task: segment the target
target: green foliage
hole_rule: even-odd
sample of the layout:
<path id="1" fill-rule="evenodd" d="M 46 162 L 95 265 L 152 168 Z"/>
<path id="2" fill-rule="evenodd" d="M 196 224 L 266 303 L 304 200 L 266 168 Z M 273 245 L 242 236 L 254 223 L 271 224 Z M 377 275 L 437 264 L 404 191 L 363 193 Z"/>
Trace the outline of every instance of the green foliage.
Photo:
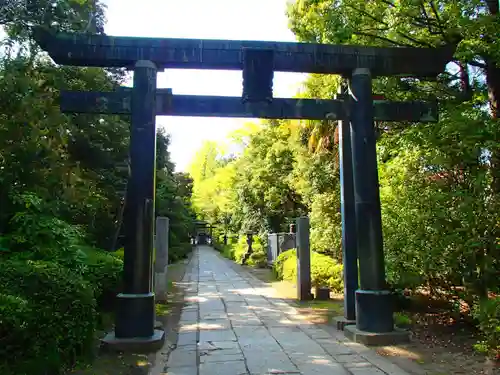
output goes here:
<path id="1" fill-rule="evenodd" d="M 67 268 L 55 263 L 44 261 L 5 260 L 0 263 L 0 284 L 3 288 L 0 307 L 0 359 L 2 374 L 39 374 L 52 373 L 57 374 L 64 365 L 71 365 L 79 358 L 90 354 L 93 344 L 96 316 L 93 288 L 79 276 Z"/>
<path id="2" fill-rule="evenodd" d="M 259 130 L 258 126 L 249 124 L 232 136 L 235 147 L 244 147 L 242 155 L 238 158 L 224 154 L 224 145 L 208 143 L 202 148 L 193 161 L 190 172 L 194 182 L 193 202 L 199 217 L 235 232 L 245 232 L 249 230 L 261 234 L 270 229 L 277 231 L 285 227 L 288 217 L 299 216 L 304 212 L 301 198 L 292 187 L 292 175 L 294 160 L 293 144 L 288 141 L 294 129 L 288 123 L 270 122 Z"/>
<path id="3" fill-rule="evenodd" d="M 475 349 L 478 351 L 494 355 L 497 359 L 500 355 L 500 297 L 495 297 L 482 300 L 476 305 L 473 311 L 473 316 L 479 322 L 478 326 L 483 335 L 484 339 L 475 345 Z"/>
<path id="4" fill-rule="evenodd" d="M 273 270 L 275 274 L 275 276 L 279 279 L 283 279 L 284 269 L 285 262 L 290 258 L 292 258 L 296 259 L 296 251 L 295 249 L 291 249 L 283 252 L 277 257 L 273 264 Z"/>
<path id="5" fill-rule="evenodd" d="M 313 287 L 328 287 L 335 292 L 343 292 L 342 266 L 329 256 L 311 251 L 311 283 Z M 280 254 L 277 259 L 274 266 L 274 270 L 278 279 L 296 282 L 297 278 L 297 257 L 295 249 L 291 249 Z"/>
<path id="6" fill-rule="evenodd" d="M 174 263 L 180 260 L 184 259 L 190 254 L 192 250 L 192 246 L 189 244 L 184 243 L 176 246 L 169 247 L 169 262 Z"/>
<path id="7" fill-rule="evenodd" d="M 102 250 L 91 248 L 87 248 L 84 250 L 85 256 L 85 270 L 83 276 L 86 281 L 94 287 L 94 294 L 99 306 L 102 307 L 108 301 L 113 299 L 119 291 L 122 279 L 123 267 L 123 260 L 121 259 L 113 253 L 106 252 Z"/>
<path id="8" fill-rule="evenodd" d="M 254 235 L 252 245 L 252 253 L 248 260 L 246 264 L 250 266 L 265 267 L 267 263 L 267 257 L 264 245 L 262 239 L 258 236 Z M 234 247 L 233 255 L 233 259 L 238 263 L 242 263 L 243 258 L 248 250 L 247 238 L 246 235 L 241 235 L 238 241 Z"/>
<path id="9" fill-rule="evenodd" d="M 83 243 L 84 235 L 81 228 L 51 215 L 51 205 L 43 202 L 41 198 L 32 193 L 25 193 L 20 195 L 14 195 L 13 201 L 17 207 L 17 212 L 13 215 L 9 224 L 13 228 L 7 237 L 8 241 L 6 245 L 10 251 L 5 253 L 20 259 L 45 260 L 56 261 L 76 270 L 82 266 L 84 254 L 80 251 L 79 246 Z"/>
<path id="10" fill-rule="evenodd" d="M 500 204 L 500 131 L 498 119 L 500 115 L 500 56 L 497 44 L 499 23 L 498 2 L 474 1 L 447 1 L 395 2 L 351 0 L 299 0 L 289 4 L 288 14 L 290 27 L 299 40 L 337 44 L 433 47 L 447 45 L 458 45 L 453 62 L 435 82 L 425 82 L 419 79 L 392 77 L 374 79 L 374 92 L 382 92 L 388 99 L 419 100 L 437 97 L 440 101 L 440 122 L 436 124 L 409 124 L 379 123 L 378 155 L 386 263 L 388 281 L 395 287 L 416 290 L 425 288 L 435 295 L 455 296 L 474 307 L 478 298 L 484 302 L 491 292 L 497 294 L 499 290 L 498 275 L 500 268 L 498 257 L 500 230 L 498 215 Z M 334 191 L 313 190 L 316 183 L 327 179 L 308 178 L 295 186 L 307 197 L 308 193 L 318 198 L 318 204 L 307 198 L 310 208 L 312 241 L 313 250 L 331 249 L 338 260 L 339 245 L 331 238 L 339 239 L 339 226 L 335 214 L 339 204 Z M 314 123 L 302 132 L 301 144 L 324 154 L 328 149 L 333 132 L 324 123 Z M 331 97 L 338 84 L 334 77 L 313 76 L 308 80 L 306 97 Z M 486 312 L 491 310 L 484 307 L 474 309 L 482 318 L 486 339 L 481 344 L 485 351 L 498 350 L 498 336 L 494 335 L 495 324 Z M 303 175 L 313 163 L 304 158 L 297 174 Z M 321 167 L 314 165 L 312 171 L 320 171 Z M 324 215 L 327 223 L 321 221 Z"/>
<path id="11" fill-rule="evenodd" d="M 394 323 L 397 327 L 404 328 L 405 328 L 411 325 L 412 321 L 410 317 L 402 313 L 395 313 L 393 314 L 394 318 Z"/>
<path id="12" fill-rule="evenodd" d="M 32 39 L 32 26 L 36 24 L 50 25 L 58 30 L 102 32 L 104 21 L 104 6 L 101 1 L 79 0 L 60 0 L 11 1 L 1 8 L 0 26 L 7 36 L 0 44 L 0 100 L 3 104 L 0 120 L 0 373 L 8 375 L 57 374 L 70 369 L 78 359 L 87 359 L 95 347 L 95 339 L 106 312 L 112 309 L 115 295 L 120 290 L 123 267 L 123 252 L 114 254 L 105 251 L 122 247 L 122 218 L 128 174 L 129 142 L 129 117 L 109 115 L 69 115 L 61 113 L 59 106 L 59 90 L 100 91 L 113 91 L 127 78 L 121 70 L 57 66 L 41 52 Z M 157 159 L 157 214 L 171 217 L 171 255 L 173 260 L 185 257 L 189 251 L 189 235 L 194 215 L 190 205 L 191 185 L 186 177 L 174 174 L 174 166 L 170 160 L 168 136 L 160 131 L 158 136 Z"/>
<path id="13" fill-rule="evenodd" d="M 227 258 L 228 259 L 234 260 L 234 246 L 230 245 L 222 245 L 219 250 L 223 256 Z"/>

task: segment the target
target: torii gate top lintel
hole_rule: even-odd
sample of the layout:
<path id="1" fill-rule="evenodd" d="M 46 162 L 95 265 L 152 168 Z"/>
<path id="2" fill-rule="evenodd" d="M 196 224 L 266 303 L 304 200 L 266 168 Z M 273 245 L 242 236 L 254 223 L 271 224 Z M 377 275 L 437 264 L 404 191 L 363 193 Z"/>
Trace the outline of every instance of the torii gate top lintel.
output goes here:
<path id="1" fill-rule="evenodd" d="M 264 50 L 273 51 L 273 71 L 350 75 L 353 70 L 360 67 L 370 69 L 372 76 L 410 76 L 433 79 L 444 70 L 445 66 L 452 58 L 456 46 L 446 46 L 438 48 L 390 47 L 375 47 L 369 46 L 257 41 L 219 40 L 125 37 L 96 34 L 57 33 L 39 26 L 34 33 L 35 39 L 42 48 L 47 51 L 56 63 L 76 66 L 125 67 L 132 69 L 137 60 L 151 60 L 157 64 L 158 69 L 172 68 L 226 70 L 242 70 L 244 62 L 242 51 L 246 49 Z"/>

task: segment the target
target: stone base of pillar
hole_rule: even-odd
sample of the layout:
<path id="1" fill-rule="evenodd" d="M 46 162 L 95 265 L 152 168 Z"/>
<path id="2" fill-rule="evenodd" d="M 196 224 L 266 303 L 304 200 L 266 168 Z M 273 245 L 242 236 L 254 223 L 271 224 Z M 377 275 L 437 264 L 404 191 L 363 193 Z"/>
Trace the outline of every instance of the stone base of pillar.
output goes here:
<path id="1" fill-rule="evenodd" d="M 369 346 L 381 346 L 394 345 L 409 342 L 410 340 L 410 332 L 396 328 L 395 328 L 390 332 L 378 333 L 362 331 L 358 329 L 355 325 L 348 325 L 344 327 L 344 333 L 347 338 L 355 342 Z"/>
<path id="2" fill-rule="evenodd" d="M 114 332 L 109 333 L 102 339 L 103 349 L 108 351 L 136 353 L 144 354 L 157 352 L 163 347 L 165 340 L 165 332 L 162 330 L 154 330 L 153 335 L 149 337 L 123 338 L 117 338 Z"/>
<path id="3" fill-rule="evenodd" d="M 155 297 L 154 293 L 140 294 L 133 294 L 119 293 L 117 297 L 115 324 L 115 332 L 116 338 L 123 339 L 147 338 L 154 335 L 155 315 Z"/>
<path id="4" fill-rule="evenodd" d="M 356 324 L 356 320 L 351 320 L 347 319 L 343 316 L 340 316 L 333 318 L 333 322 L 337 329 L 341 331 L 344 331 L 345 327 L 350 325 L 354 325 Z"/>
<path id="5" fill-rule="evenodd" d="M 393 299 L 391 291 L 383 290 L 358 290 L 355 292 L 356 306 L 356 328 L 362 331 L 377 333 L 382 333 L 391 332 L 394 330 L 393 307 Z"/>

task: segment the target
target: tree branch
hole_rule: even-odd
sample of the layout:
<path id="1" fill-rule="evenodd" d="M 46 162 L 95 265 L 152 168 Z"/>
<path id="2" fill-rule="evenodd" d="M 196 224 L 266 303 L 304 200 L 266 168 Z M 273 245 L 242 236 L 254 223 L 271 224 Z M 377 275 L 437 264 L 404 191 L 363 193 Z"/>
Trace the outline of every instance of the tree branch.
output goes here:
<path id="1" fill-rule="evenodd" d="M 469 61 L 466 62 L 469 64 L 469 65 L 483 69 L 487 68 L 486 67 L 486 64 L 473 60 Z"/>
<path id="2" fill-rule="evenodd" d="M 440 31 L 441 34 L 446 42 L 450 42 L 449 38 L 448 37 L 445 32 L 445 29 L 442 22 L 440 17 L 439 16 L 437 9 L 433 0 L 431 0 L 429 3 L 431 7 L 431 11 L 432 10 L 435 17 L 437 26 Z M 429 32 L 431 32 L 431 31 L 429 27 Z"/>
<path id="3" fill-rule="evenodd" d="M 381 40 L 392 44 L 397 46 L 412 47 L 412 45 L 406 43 L 395 41 L 385 37 L 371 34 L 366 33 L 362 32 L 354 32 L 355 35 L 363 36 L 367 37 Z"/>

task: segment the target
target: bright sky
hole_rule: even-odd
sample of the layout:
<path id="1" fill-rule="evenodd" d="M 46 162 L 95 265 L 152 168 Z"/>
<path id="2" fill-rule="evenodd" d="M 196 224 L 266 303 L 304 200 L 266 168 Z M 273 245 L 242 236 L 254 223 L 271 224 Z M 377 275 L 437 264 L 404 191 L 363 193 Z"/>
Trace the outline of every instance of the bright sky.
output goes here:
<path id="1" fill-rule="evenodd" d="M 108 35 L 210 39 L 254 40 L 277 41 L 295 41 L 294 35 L 287 27 L 287 18 L 285 12 L 287 0 L 140 0 L 104 0 L 108 6 L 107 17 L 108 21 L 105 30 Z M 205 140 L 224 140 L 228 133 L 241 127 L 248 119 L 168 117 L 162 116 L 157 118 L 157 126 L 165 128 L 172 137 L 170 151 L 177 170 L 185 170 L 196 152 Z M 158 75 L 158 84 L 159 88 L 172 88 L 174 94 L 241 96 L 242 89 L 242 71 L 176 70 L 172 69 Z M 274 97 L 294 97 L 306 75 L 290 73 L 274 73 Z"/>

